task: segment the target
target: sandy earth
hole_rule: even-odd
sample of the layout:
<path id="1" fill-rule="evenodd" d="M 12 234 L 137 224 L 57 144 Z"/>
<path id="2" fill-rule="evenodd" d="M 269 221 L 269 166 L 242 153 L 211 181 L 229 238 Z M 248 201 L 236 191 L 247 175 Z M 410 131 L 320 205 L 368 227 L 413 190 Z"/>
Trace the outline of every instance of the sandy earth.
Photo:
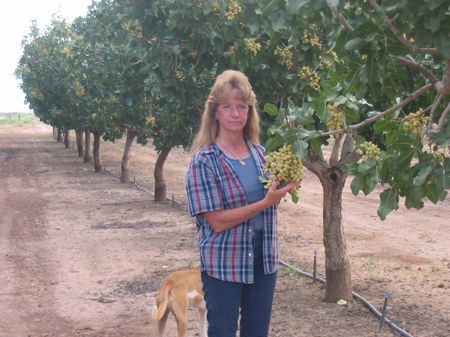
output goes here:
<path id="1" fill-rule="evenodd" d="M 0 128 L 0 337 L 127 336 L 156 336 L 150 316 L 155 292 L 163 278 L 171 271 L 198 264 L 195 227 L 186 210 L 183 180 L 189 158 L 179 149 L 175 149 L 169 156 L 166 168 L 169 198 L 175 201 L 154 204 L 151 193 L 153 187 L 152 170 L 156 155 L 150 146 L 134 145 L 131 163 L 136 184 L 121 184 L 116 176 L 123 148 L 122 142 L 102 144 L 103 159 L 107 172 L 94 174 L 92 164 L 84 164 L 73 147 L 68 149 L 54 140 L 48 127 L 38 123 L 32 126 Z M 388 317 L 413 336 L 442 337 L 450 335 L 450 200 L 437 205 L 431 205 L 420 211 L 400 209 L 382 222 L 376 216 L 378 195 L 354 197 L 347 188 L 344 195 L 344 214 L 347 243 L 352 266 L 354 290 L 380 310 L 383 305 L 385 291 L 393 291 L 394 296 L 388 307 Z M 282 266 L 277 287 L 270 337 L 396 336 L 387 325 L 379 332 L 379 321 L 358 300 L 343 306 L 323 302 L 324 287 Z M 323 276 L 322 211 L 321 186 L 315 177 L 307 173 L 302 185 L 300 204 L 283 203 L 280 209 L 280 240 L 283 261 L 311 272 L 314 250 L 318 253 L 319 273 Z M 188 337 L 198 336 L 197 313 L 190 310 Z M 169 319 L 167 336 L 176 336 L 173 320 Z"/>

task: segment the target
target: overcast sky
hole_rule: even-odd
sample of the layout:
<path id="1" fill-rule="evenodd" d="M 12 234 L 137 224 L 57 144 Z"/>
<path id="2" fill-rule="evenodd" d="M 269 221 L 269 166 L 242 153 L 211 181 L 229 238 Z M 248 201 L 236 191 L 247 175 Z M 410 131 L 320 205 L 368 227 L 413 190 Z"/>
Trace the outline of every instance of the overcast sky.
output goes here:
<path id="1" fill-rule="evenodd" d="M 0 57 L 0 112 L 23 112 L 30 111 L 29 107 L 24 103 L 24 95 L 22 91 L 19 87 L 19 82 L 15 77 L 14 72 L 18 64 L 19 59 L 22 55 L 21 44 L 22 39 L 29 33 L 32 20 L 36 20 L 40 28 L 44 28 L 50 24 L 53 15 L 65 18 L 70 21 L 79 16 L 85 16 L 87 12 L 87 8 L 93 2 L 90 0 L 13 0 L 3 5 L 0 11 L 0 44 L 1 48 Z"/>

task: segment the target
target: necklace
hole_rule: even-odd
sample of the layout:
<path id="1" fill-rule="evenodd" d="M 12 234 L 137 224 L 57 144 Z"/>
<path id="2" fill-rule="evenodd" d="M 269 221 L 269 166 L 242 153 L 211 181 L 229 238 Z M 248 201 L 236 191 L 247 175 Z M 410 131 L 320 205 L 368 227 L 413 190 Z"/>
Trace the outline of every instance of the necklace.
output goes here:
<path id="1" fill-rule="evenodd" d="M 246 166 L 246 164 L 243 157 L 238 156 L 229 148 L 223 144 L 222 143 L 222 147 L 229 152 L 232 156 L 238 160 L 241 166 Z"/>

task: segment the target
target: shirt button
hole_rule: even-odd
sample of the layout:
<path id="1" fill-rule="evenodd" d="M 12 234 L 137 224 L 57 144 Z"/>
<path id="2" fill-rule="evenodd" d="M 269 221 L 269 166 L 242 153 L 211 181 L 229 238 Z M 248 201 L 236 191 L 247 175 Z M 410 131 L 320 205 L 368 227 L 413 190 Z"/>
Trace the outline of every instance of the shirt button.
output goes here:
<path id="1" fill-rule="evenodd" d="M 252 253 L 249 253 L 249 257 L 252 257 Z"/>

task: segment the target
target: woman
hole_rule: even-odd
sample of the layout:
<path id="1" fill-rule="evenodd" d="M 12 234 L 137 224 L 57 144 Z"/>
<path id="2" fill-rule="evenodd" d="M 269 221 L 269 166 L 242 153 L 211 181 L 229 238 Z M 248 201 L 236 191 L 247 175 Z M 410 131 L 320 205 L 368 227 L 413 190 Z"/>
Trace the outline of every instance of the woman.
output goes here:
<path id="1" fill-rule="evenodd" d="M 276 209 L 280 201 L 297 183 L 293 182 L 279 189 L 276 180 L 267 192 L 257 178 L 262 175 L 265 162 L 263 148 L 259 144 L 259 118 L 256 98 L 248 79 L 242 72 L 227 70 L 217 77 L 206 101 L 200 128 L 192 145 L 193 157 L 187 174 L 186 185 L 190 214 L 195 217 L 199 232 L 199 245 L 203 287 L 207 307 L 208 337 L 235 337 L 240 313 L 240 337 L 264 337 L 268 334 L 272 304 L 278 269 L 278 254 Z"/>

